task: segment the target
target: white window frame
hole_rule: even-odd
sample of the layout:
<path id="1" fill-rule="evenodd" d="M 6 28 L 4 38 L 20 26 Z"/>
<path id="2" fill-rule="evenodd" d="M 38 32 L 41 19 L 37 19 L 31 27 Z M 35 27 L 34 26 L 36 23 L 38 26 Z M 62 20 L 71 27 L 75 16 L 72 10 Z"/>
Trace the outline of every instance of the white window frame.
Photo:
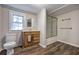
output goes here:
<path id="1" fill-rule="evenodd" d="M 23 18 L 23 29 L 25 27 L 26 23 L 25 24 L 26 20 L 26 16 L 25 13 L 15 11 L 11 10 L 9 10 L 9 31 L 21 31 L 19 30 L 11 30 L 11 24 L 13 19 L 13 15 L 16 15 L 24 17 Z"/>

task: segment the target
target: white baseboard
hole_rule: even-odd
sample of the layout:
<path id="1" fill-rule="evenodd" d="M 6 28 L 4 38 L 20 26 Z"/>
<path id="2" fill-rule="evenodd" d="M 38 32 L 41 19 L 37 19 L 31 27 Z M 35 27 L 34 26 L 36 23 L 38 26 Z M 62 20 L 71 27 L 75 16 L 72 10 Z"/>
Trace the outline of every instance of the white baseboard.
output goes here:
<path id="1" fill-rule="evenodd" d="M 39 44 L 41 47 L 46 48 L 48 46 L 41 44 Z"/>
<path id="2" fill-rule="evenodd" d="M 71 43 L 59 40 L 57 41 L 61 42 L 74 46 L 79 48 L 79 45 L 78 45 Z"/>
<path id="3" fill-rule="evenodd" d="M 49 43 L 46 44 L 49 45 L 56 42 L 57 41 L 52 41 Z"/>
<path id="4" fill-rule="evenodd" d="M 57 37 L 49 37 L 51 38 L 47 38 L 47 45 L 49 45 L 57 41 Z"/>

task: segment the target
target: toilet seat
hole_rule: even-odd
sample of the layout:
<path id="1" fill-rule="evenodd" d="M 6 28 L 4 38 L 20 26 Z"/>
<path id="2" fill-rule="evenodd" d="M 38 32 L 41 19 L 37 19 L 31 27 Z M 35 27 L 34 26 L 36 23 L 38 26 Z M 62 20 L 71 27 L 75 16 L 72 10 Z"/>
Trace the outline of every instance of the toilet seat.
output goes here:
<path id="1" fill-rule="evenodd" d="M 16 46 L 16 42 L 9 42 L 4 44 L 4 49 L 12 48 Z"/>

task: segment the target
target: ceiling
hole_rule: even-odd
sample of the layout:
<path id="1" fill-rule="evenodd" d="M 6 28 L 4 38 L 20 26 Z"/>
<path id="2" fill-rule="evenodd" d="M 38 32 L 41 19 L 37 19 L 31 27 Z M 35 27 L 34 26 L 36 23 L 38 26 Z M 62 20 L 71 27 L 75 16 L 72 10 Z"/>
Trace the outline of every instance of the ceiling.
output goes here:
<path id="1" fill-rule="evenodd" d="M 49 15 L 54 16 L 56 16 L 67 12 L 72 11 L 76 9 L 79 9 L 79 4 L 6 4 L 3 6 L 7 7 L 7 6 L 11 8 L 9 9 L 14 8 L 12 9 L 17 9 L 19 12 L 19 10 L 31 13 L 36 14 L 41 10 L 41 9 L 46 8 Z"/>
<path id="2" fill-rule="evenodd" d="M 63 7 L 54 11 L 55 12 L 50 13 L 50 15 L 55 16 L 56 16 L 66 13 L 76 10 L 79 10 L 79 4 L 69 4 L 71 5 L 66 5 Z"/>
<path id="3" fill-rule="evenodd" d="M 48 12 L 49 13 L 58 8 L 62 7 L 64 4 L 5 4 L 8 6 L 16 8 L 21 10 L 25 10 L 24 11 L 32 13 L 37 14 L 41 9 L 46 8 Z"/>

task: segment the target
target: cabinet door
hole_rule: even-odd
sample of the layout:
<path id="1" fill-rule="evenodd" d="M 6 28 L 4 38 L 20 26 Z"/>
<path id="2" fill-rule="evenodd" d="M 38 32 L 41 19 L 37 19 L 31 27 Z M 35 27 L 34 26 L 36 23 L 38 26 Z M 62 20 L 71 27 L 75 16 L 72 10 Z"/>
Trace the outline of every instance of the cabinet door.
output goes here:
<path id="1" fill-rule="evenodd" d="M 38 31 L 34 31 L 33 33 L 32 31 L 33 40 L 33 44 L 39 43 L 40 39 L 40 32 Z"/>
<path id="2" fill-rule="evenodd" d="M 24 32 L 23 35 L 23 46 L 25 47 L 29 46 L 28 39 L 28 35 L 29 33 L 28 32 Z"/>

